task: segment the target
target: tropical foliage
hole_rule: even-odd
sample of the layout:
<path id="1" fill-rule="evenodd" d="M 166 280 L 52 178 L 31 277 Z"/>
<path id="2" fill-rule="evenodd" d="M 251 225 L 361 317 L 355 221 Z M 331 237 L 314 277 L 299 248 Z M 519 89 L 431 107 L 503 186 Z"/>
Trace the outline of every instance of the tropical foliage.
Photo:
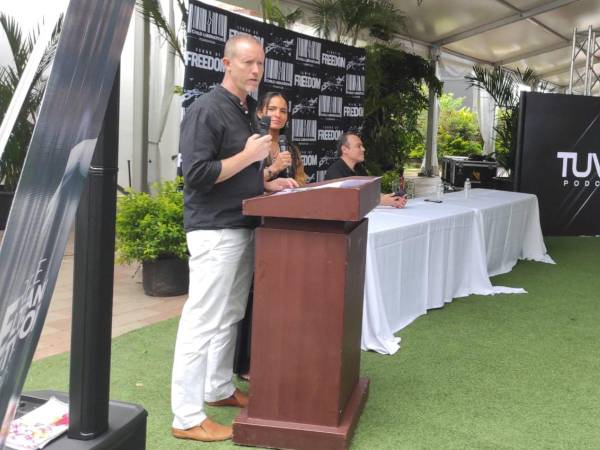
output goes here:
<path id="1" fill-rule="evenodd" d="M 453 93 L 445 93 L 440 96 L 439 105 L 440 111 L 438 120 L 437 143 L 437 151 L 439 160 L 445 156 L 465 156 L 482 153 L 482 142 L 476 115 L 471 109 L 463 105 L 463 98 L 454 98 Z M 409 154 L 409 159 L 418 159 L 424 156 L 425 140 L 427 124 L 427 111 L 422 111 L 419 118 L 419 131 L 423 139 Z"/>
<path id="2" fill-rule="evenodd" d="M 314 27 L 320 37 L 338 42 L 347 42 L 355 46 L 361 31 L 367 31 L 371 37 L 385 41 L 390 41 L 395 35 L 405 30 L 405 15 L 395 7 L 393 2 L 389 0 L 313 0 L 311 8 L 310 24 Z"/>
<path id="3" fill-rule="evenodd" d="M 366 165 L 370 173 L 377 174 L 390 170 L 401 170 L 407 158 L 409 151 L 422 141 L 422 136 L 419 130 L 419 114 L 428 107 L 428 96 L 421 86 L 425 84 L 439 96 L 443 84 L 438 80 L 430 63 L 419 56 L 391 47 L 376 44 L 367 47 L 366 70 L 365 120 L 362 136 L 366 149 Z"/>
<path id="4" fill-rule="evenodd" d="M 39 107 L 41 103 L 47 80 L 47 70 L 51 64 L 55 53 L 60 27 L 60 21 L 55 30 L 50 43 L 44 54 L 40 65 L 36 71 L 32 84 L 0 160 L 0 183 L 4 184 L 5 191 L 15 191 L 36 121 Z M 0 67 L 0 122 L 3 120 L 36 42 L 40 31 L 36 29 L 26 37 L 13 17 L 0 13 L 0 26 L 6 37 L 10 51 L 11 60 L 7 65 Z"/>
<path id="5" fill-rule="evenodd" d="M 182 179 L 177 179 L 173 181 L 164 181 L 153 186 L 157 193 L 153 196 L 147 193 L 128 190 L 126 195 L 119 198 L 116 222 L 116 246 L 118 262 L 125 263 L 151 261 L 163 257 L 175 256 L 184 259 L 188 258 L 186 241 L 183 226 L 183 194 L 179 188 Z"/>
<path id="6" fill-rule="evenodd" d="M 185 31 L 188 18 L 188 8 L 183 0 L 175 0 L 176 3 L 181 13 L 181 22 L 177 28 L 171 25 L 164 15 L 161 7 L 160 0 L 136 0 L 136 9 L 143 17 L 147 22 L 155 26 L 159 33 L 183 63 L 185 60 L 184 56 L 185 42 L 184 34 L 180 31 Z"/>
<path id="7" fill-rule="evenodd" d="M 283 28 L 289 28 L 303 17 L 303 11 L 299 8 L 289 12 L 284 11 L 281 7 L 279 0 L 261 0 L 260 4 L 264 22 L 274 24 Z"/>
<path id="8" fill-rule="evenodd" d="M 496 148 L 495 156 L 499 164 L 510 173 L 514 169 L 516 153 L 516 139 L 520 101 L 520 86 L 526 86 L 532 91 L 550 91 L 548 84 L 534 71 L 528 68 L 524 70 L 510 71 L 500 67 L 489 68 L 477 65 L 473 69 L 473 75 L 465 77 L 472 86 L 485 90 L 492 98 L 499 109 L 497 116 L 496 135 Z"/>

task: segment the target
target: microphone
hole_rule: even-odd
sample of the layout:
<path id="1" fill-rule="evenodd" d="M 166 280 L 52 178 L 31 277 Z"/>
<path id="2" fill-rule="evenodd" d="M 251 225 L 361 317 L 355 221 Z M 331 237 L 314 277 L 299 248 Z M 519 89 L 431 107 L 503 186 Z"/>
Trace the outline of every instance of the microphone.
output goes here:
<path id="1" fill-rule="evenodd" d="M 270 116 L 265 115 L 259 120 L 258 127 L 258 132 L 261 137 L 267 135 L 269 132 L 271 120 Z M 263 170 L 264 166 L 265 160 L 262 160 L 259 166 L 261 171 Z"/>
<path id="2" fill-rule="evenodd" d="M 259 134 L 262 136 L 266 136 L 264 135 L 268 134 L 270 128 L 271 118 L 270 116 L 265 115 L 260 119 L 259 124 Z"/>
<path id="3" fill-rule="evenodd" d="M 278 140 L 280 153 L 290 150 L 289 149 L 287 141 L 287 136 L 285 135 L 280 135 Z M 285 168 L 285 174 L 286 178 L 290 178 L 290 167 Z"/>

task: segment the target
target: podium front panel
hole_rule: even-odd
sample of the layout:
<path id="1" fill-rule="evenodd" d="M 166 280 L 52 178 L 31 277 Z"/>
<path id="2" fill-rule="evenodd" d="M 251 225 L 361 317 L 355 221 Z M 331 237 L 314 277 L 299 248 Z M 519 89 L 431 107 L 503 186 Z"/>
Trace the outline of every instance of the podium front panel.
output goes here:
<path id="1" fill-rule="evenodd" d="M 330 426 L 338 426 L 342 413 L 358 381 L 360 365 L 360 340 L 367 228 L 366 218 L 349 229 L 344 227 L 326 232 L 262 227 L 256 230 L 256 264 L 254 298 L 250 398 L 248 416 L 255 418 Z"/>

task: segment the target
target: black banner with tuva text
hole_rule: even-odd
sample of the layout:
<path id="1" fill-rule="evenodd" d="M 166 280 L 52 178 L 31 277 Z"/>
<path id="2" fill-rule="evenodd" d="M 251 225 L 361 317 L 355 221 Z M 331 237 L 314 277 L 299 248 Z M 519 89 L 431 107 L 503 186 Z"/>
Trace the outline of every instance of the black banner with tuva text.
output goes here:
<path id="1" fill-rule="evenodd" d="M 520 123 L 516 173 L 516 186 L 518 191 L 537 194 L 539 205 L 542 230 L 545 235 L 600 235 L 600 150 L 600 98 L 574 95 L 531 93 L 523 93 L 521 99 Z"/>
<path id="2" fill-rule="evenodd" d="M 257 37 L 265 51 L 265 67 L 263 80 L 255 97 L 270 91 L 282 92 L 290 100 L 288 125 L 292 141 L 299 146 L 309 183 L 322 180 L 329 165 L 336 159 L 335 143 L 340 134 L 346 131 L 361 132 L 363 126 L 365 82 L 365 50 L 308 36 L 222 10 L 195 0 L 190 0 L 184 88 L 184 107 L 189 106 L 194 99 L 222 81 L 223 71 L 222 59 L 225 42 L 229 37 L 239 33 L 246 33 Z"/>

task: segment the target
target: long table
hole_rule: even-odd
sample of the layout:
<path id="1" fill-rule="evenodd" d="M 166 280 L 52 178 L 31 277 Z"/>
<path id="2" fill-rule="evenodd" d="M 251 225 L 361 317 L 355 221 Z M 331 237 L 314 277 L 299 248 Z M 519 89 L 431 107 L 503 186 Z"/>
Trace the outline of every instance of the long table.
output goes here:
<path id="1" fill-rule="evenodd" d="M 554 263 L 547 253 L 540 227 L 538 204 L 536 195 L 474 188 L 467 199 L 461 191 L 444 195 L 442 203 L 427 202 L 423 199 L 412 199 L 404 209 L 378 207 L 368 215 L 369 220 L 362 338 L 361 345 L 364 350 L 372 350 L 386 354 L 394 354 L 399 348 L 399 339 L 394 334 L 430 309 L 439 308 L 454 298 L 475 294 L 488 295 L 499 293 L 525 293 L 523 289 L 491 285 L 490 276 L 509 272 L 519 259 L 527 259 L 550 263 Z"/>

